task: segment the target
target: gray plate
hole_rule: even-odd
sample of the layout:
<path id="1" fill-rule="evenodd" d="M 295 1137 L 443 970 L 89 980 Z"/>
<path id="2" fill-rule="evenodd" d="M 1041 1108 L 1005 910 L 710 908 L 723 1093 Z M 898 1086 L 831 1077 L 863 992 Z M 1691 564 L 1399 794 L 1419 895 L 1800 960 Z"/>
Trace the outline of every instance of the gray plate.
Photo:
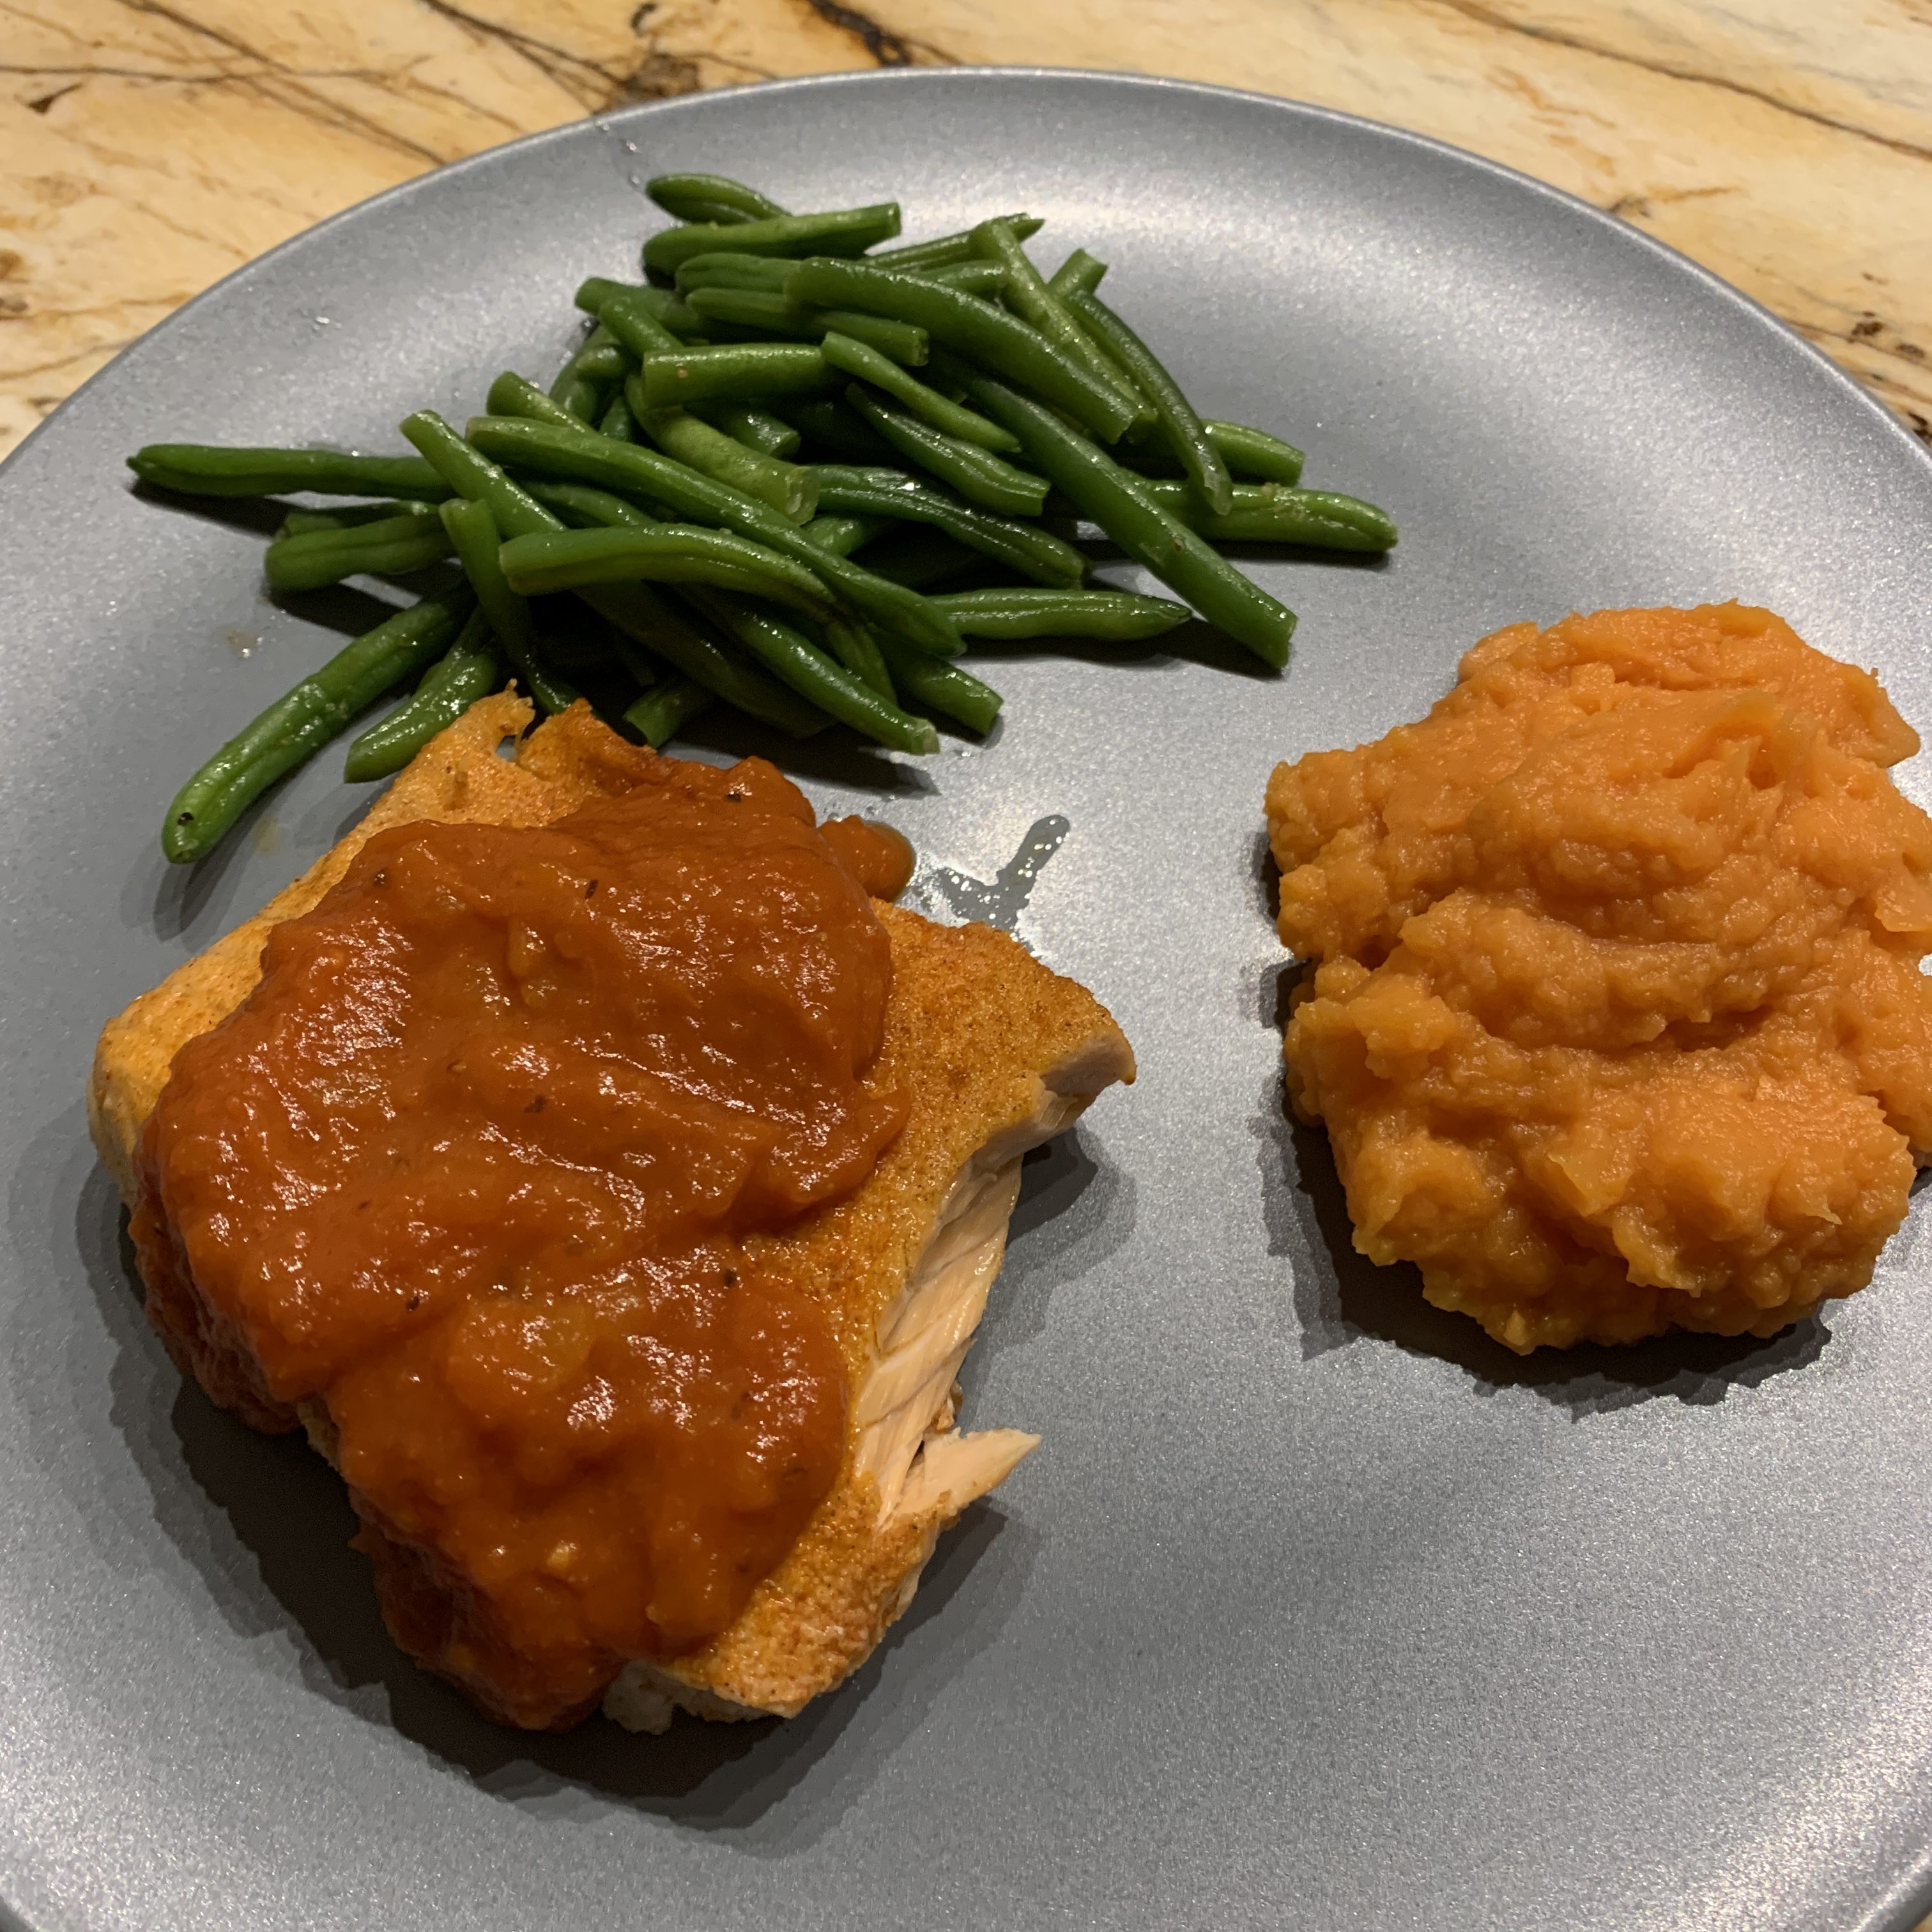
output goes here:
<path id="1" fill-rule="evenodd" d="M 1599 605 L 1738 596 L 1776 607 L 1821 647 L 1877 668 L 1908 717 L 1932 720 L 1932 462 L 1841 376 L 1739 296 L 1614 220 L 1480 161 L 1385 129 L 1265 99 L 1125 78 L 933 71 L 787 84 L 658 105 L 519 143 L 398 190 L 248 266 L 122 356 L 0 472 L 14 740 L 1 775 L 10 1244 L 0 1287 L 0 1891 L 33 1928 L 947 1926 L 1903 1927 L 1932 1867 L 1932 1496 L 1924 1433 L 1932 1329 L 1924 1216 L 1914 1214 L 1868 1294 L 1768 1344 L 1694 1340 L 1518 1361 L 1420 1302 L 1414 1276 L 1354 1260 L 1326 1148 L 1282 1121 L 1259 797 L 1275 759 L 1375 734 L 1440 694 L 1463 646 L 1502 622 Z M 460 416 L 506 364 L 544 373 L 562 353 L 580 275 L 627 272 L 653 216 L 637 184 L 664 166 L 725 168 L 808 206 L 900 195 L 919 233 L 1021 206 L 1113 262 L 1115 295 L 1210 412 L 1278 425 L 1310 448 L 1310 476 L 1388 504 L 1407 534 L 1388 565 L 1258 564 L 1304 617 L 1287 678 L 1252 677 L 1214 645 L 1002 664 L 1010 712 L 996 742 L 914 767 L 848 751 L 793 761 L 821 801 L 882 810 L 939 866 L 990 881 L 1042 818 L 1068 820 L 1020 930 L 1109 1001 L 1139 1050 L 1143 1078 L 1030 1169 L 1010 1260 L 968 1375 L 970 1419 L 1040 1430 L 1045 1448 L 944 1545 L 911 1614 L 858 1678 L 791 1725 L 530 1739 L 487 1726 L 386 1645 L 335 1480 L 297 1444 L 256 1439 L 182 1384 L 140 1318 L 112 1190 L 87 1149 L 79 1094 L 100 1022 L 323 850 L 360 807 L 326 757 L 200 872 L 164 868 L 154 831 L 174 784 L 358 615 L 353 596 L 278 610 L 258 593 L 258 533 L 130 495 L 120 458 L 148 439 L 394 442 L 393 424 L 425 401 Z"/>

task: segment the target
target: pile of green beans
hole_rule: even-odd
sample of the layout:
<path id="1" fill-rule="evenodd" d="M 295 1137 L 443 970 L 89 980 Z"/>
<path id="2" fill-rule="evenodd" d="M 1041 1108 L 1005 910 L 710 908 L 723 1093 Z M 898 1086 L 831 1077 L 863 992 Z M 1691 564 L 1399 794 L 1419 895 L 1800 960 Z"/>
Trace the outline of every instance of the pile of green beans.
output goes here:
<path id="1" fill-rule="evenodd" d="M 718 706 L 795 740 L 836 727 L 909 756 L 938 750 L 936 721 L 983 734 L 999 716 L 1000 694 L 954 659 L 974 644 L 1058 638 L 1137 645 L 1200 617 L 1278 670 L 1286 664 L 1295 616 L 1215 548 L 1228 543 L 1378 554 L 1397 539 L 1387 513 L 1355 496 L 1301 488 L 1303 452 L 1266 430 L 1201 415 L 1150 346 L 1097 292 L 1107 266 L 1082 248 L 1044 276 L 1026 251 L 1042 222 L 1018 212 L 928 240 L 902 244 L 897 202 L 798 213 L 723 176 L 661 176 L 648 191 L 674 221 L 643 244 L 640 281 L 591 276 L 574 292 L 586 329 L 548 386 L 506 370 L 461 430 L 424 410 L 400 425 L 413 454 L 160 443 L 128 458 L 136 478 L 157 491 L 223 497 L 308 496 L 359 501 L 289 504 L 263 560 L 270 590 L 295 598 L 353 578 L 402 579 L 419 595 L 309 674 L 196 772 L 168 808 L 161 844 L 172 861 L 206 855 L 263 792 L 384 698 L 400 700 L 350 742 L 344 777 L 362 783 L 394 773 L 471 704 L 512 679 L 547 716 L 585 700 L 616 731 L 658 747 Z M 1141 566 L 1174 599 L 1091 584 L 1090 535 Z"/>

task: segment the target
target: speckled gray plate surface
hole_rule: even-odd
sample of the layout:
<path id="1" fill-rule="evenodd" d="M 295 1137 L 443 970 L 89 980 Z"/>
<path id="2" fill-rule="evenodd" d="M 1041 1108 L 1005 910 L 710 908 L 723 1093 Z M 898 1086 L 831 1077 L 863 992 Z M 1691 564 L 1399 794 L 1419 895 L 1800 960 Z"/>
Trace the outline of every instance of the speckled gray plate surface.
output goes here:
<path id="1" fill-rule="evenodd" d="M 1618 224 L 1486 164 L 1388 130 L 1257 98 L 1113 77 L 932 70 L 775 86 L 656 106 L 520 142 L 397 190 L 256 262 L 145 338 L 0 470 L 9 751 L 0 770 L 8 1245 L 0 1263 L 0 1897 L 32 1928 L 994 1926 L 1839 1928 L 1907 1924 L 1932 1864 L 1931 1286 L 1924 1215 L 1915 1212 L 1868 1294 L 1770 1343 L 1685 1342 L 1518 1361 L 1421 1303 L 1414 1276 L 1354 1259 L 1326 1147 L 1283 1122 L 1259 798 L 1275 759 L 1376 734 L 1440 694 L 1463 646 L 1501 622 L 1595 606 L 1736 596 L 1773 605 L 1822 648 L 1877 669 L 1909 718 L 1932 723 L 1932 461 L 1844 378 L 1742 299 Z M 1214 646 L 1002 662 L 1003 730 L 919 766 L 835 750 L 790 760 L 820 801 L 878 811 L 918 842 L 935 908 L 1007 865 L 1040 820 L 1066 821 L 1018 923 L 1044 956 L 1107 999 L 1138 1047 L 1143 1076 L 1030 1168 L 1010 1262 L 968 1375 L 969 1420 L 1039 1430 L 1045 1447 L 943 1545 L 911 1614 L 856 1679 L 790 1725 L 530 1738 L 488 1726 L 388 1646 L 335 1479 L 297 1442 L 257 1439 L 184 1387 L 141 1320 L 112 1190 L 88 1150 L 80 1096 L 102 1020 L 306 865 L 360 808 L 326 756 L 198 872 L 164 867 L 154 828 L 178 778 L 358 619 L 352 594 L 278 610 L 260 595 L 257 531 L 131 494 L 121 458 L 154 438 L 394 445 L 394 423 L 425 402 L 460 417 L 506 364 L 547 375 L 573 331 L 568 293 L 584 273 L 627 274 L 655 214 L 637 184 L 666 167 L 727 169 L 802 207 L 899 196 L 914 235 L 1023 206 L 1114 265 L 1108 287 L 1210 412 L 1276 426 L 1310 449 L 1309 477 L 1388 504 L 1406 535 L 1386 565 L 1258 564 L 1304 620 L 1288 675 L 1252 677 Z"/>

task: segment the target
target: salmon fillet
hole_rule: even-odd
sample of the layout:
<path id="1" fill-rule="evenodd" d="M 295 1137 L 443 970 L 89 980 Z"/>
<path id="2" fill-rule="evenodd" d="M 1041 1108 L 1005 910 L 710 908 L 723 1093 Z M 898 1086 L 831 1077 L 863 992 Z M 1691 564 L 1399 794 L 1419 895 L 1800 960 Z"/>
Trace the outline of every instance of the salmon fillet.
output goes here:
<path id="1" fill-rule="evenodd" d="M 842 1473 L 804 1533 L 730 1627 L 695 1652 L 627 1664 L 604 1700 L 608 1714 L 634 1730 L 662 1730 L 679 1708 L 716 1720 L 790 1715 L 862 1664 L 910 1601 L 939 1534 L 1037 1445 L 1037 1436 L 1005 1428 L 967 1434 L 955 1428 L 958 1374 L 1000 1267 L 1023 1154 L 1066 1128 L 1104 1088 L 1135 1077 L 1131 1049 L 1106 1010 L 1088 991 L 1044 967 L 1010 937 L 982 926 L 944 928 L 893 905 L 879 904 L 895 970 L 878 1077 L 912 1094 L 908 1124 L 859 1192 L 784 1233 L 752 1241 L 819 1303 L 843 1353 L 853 1392 Z M 422 752 L 352 832 L 263 910 L 133 1003 L 103 1030 L 88 1087 L 89 1124 L 96 1148 L 130 1207 L 136 1198 L 135 1148 L 181 1046 L 226 1018 L 252 991 L 269 930 L 314 908 L 376 831 L 422 820 L 542 825 L 638 783 L 646 758 L 578 706 L 532 730 L 529 702 L 508 692 L 482 700 Z M 333 1460 L 335 1431 L 322 1403 L 301 1406 L 310 1442 Z M 185 1371 L 190 1352 L 159 1318 L 156 1325 Z"/>

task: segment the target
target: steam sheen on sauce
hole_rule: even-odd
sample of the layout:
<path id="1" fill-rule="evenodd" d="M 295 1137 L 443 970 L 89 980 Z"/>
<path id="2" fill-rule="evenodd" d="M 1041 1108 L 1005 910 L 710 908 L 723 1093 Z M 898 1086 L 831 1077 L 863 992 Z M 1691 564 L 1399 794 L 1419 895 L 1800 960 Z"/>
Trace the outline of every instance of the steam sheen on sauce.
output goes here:
<path id="1" fill-rule="evenodd" d="M 686 1650 L 726 1628 L 832 1486 L 844 1450 L 848 1393 L 843 1363 L 822 1311 L 785 1280 L 748 1268 L 742 1241 L 854 1192 L 904 1123 L 904 1096 L 867 1082 L 880 1045 L 892 970 L 887 939 L 866 894 L 903 885 L 908 855 L 855 820 L 818 830 L 802 795 L 760 760 L 729 770 L 664 760 L 652 780 L 541 829 L 423 824 L 377 835 L 316 911 L 274 930 L 257 990 L 226 1023 L 183 1048 L 144 1136 L 135 1234 L 156 1324 L 215 1397 L 270 1427 L 325 1406 L 397 1640 L 498 1715 L 531 1726 L 569 1723 L 593 1702 L 625 1657 Z"/>

